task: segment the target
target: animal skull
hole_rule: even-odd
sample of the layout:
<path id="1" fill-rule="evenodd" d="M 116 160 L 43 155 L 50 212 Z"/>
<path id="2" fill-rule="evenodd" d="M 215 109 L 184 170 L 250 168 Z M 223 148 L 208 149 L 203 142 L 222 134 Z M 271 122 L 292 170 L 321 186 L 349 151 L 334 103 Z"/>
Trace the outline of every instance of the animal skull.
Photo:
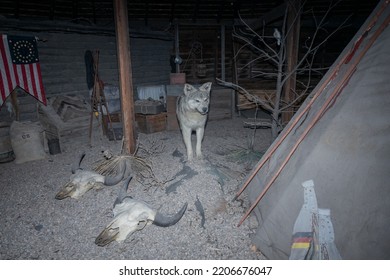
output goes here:
<path id="1" fill-rule="evenodd" d="M 100 187 L 104 186 L 110 186 L 118 184 L 122 180 L 124 176 L 125 170 L 125 165 L 122 161 L 120 164 L 120 168 L 117 176 L 113 177 L 104 176 L 93 171 L 87 171 L 80 168 L 81 162 L 86 154 L 84 152 L 81 156 L 79 163 L 79 166 L 77 170 L 72 169 L 72 174 L 68 183 L 66 183 L 56 195 L 55 198 L 61 200 L 70 197 L 78 199 L 91 189 Z"/>
<path id="2" fill-rule="evenodd" d="M 185 212 L 187 207 L 187 203 L 184 204 L 180 211 L 171 217 L 167 217 L 152 208 L 144 202 L 137 200 L 126 194 L 127 192 L 128 185 L 131 179 L 131 175 L 126 181 L 119 195 L 115 202 L 113 211 L 114 217 L 113 221 L 102 231 L 96 239 L 95 242 L 98 246 L 105 246 L 115 240 L 118 242 L 122 242 L 130 235 L 136 231 L 142 230 L 147 225 L 152 224 L 163 227 L 171 226 L 177 223 L 181 219 Z"/>

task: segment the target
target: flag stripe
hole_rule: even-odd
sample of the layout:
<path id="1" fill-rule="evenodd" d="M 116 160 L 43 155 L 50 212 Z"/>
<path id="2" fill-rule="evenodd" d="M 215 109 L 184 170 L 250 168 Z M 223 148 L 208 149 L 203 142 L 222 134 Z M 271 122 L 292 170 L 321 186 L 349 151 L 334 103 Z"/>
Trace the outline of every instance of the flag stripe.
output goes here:
<path id="1" fill-rule="evenodd" d="M 31 66 L 33 65 L 29 64 L 25 64 L 24 67 L 26 68 L 26 72 L 28 73 L 26 77 L 27 77 L 27 87 L 29 88 L 29 92 L 33 92 L 35 97 L 37 97 L 37 93 L 38 92 L 34 91 L 34 88 L 32 83 L 32 79 L 34 76 L 34 72 L 31 71 Z"/>
<path id="2" fill-rule="evenodd" d="M 22 71 L 21 72 L 21 76 L 18 77 L 20 82 L 23 81 L 23 90 L 24 88 L 27 92 L 31 92 L 30 91 L 28 87 L 28 84 L 26 70 L 26 65 L 18 65 L 18 70 Z"/>
<path id="3" fill-rule="evenodd" d="M 0 98 L 0 106 L 2 105 L 9 94 L 18 86 L 36 98 L 41 102 L 46 105 L 46 100 L 41 73 L 41 70 L 39 62 L 35 63 L 25 64 L 14 64 L 11 57 L 11 52 L 9 48 L 8 40 L 8 36 L 3 34 L 1 39 L 0 46 L 1 59 L 0 64 L 0 72 L 1 76 L 0 87 Z M 13 42 L 16 41 L 12 38 Z"/>
<path id="4" fill-rule="evenodd" d="M 293 243 L 292 245 L 292 249 L 306 249 L 310 247 L 310 243 Z"/>
<path id="5" fill-rule="evenodd" d="M 33 77 L 34 79 L 32 79 L 30 78 L 31 90 L 31 92 L 34 92 L 34 96 L 39 100 L 39 96 L 37 90 L 35 82 L 35 78 L 34 73 L 34 65 L 30 64 L 29 67 L 29 77 L 31 77 Z"/>
<path id="6" fill-rule="evenodd" d="M 298 243 L 311 242 L 312 240 L 312 238 L 310 237 L 298 237 L 293 239 L 293 243 Z"/>
<path id="7" fill-rule="evenodd" d="M 40 99 L 43 103 L 45 106 L 47 103 L 47 102 L 43 85 L 42 76 L 40 75 L 41 71 L 40 63 L 35 63 L 35 64 L 37 71 L 35 73 L 36 76 L 35 81 L 37 81 L 38 85 L 37 89 L 38 88 L 39 89 L 38 91 L 40 95 Z"/>
<path id="8" fill-rule="evenodd" d="M 8 45 L 8 43 L 7 36 L 4 41 L 5 50 L 6 54 L 9 71 L 10 79 L 11 77 L 10 91 L 11 91 L 15 88 L 18 83 L 16 77 L 18 77 L 18 73 L 17 73 L 13 63 L 12 63 L 10 51 Z"/>
<path id="9" fill-rule="evenodd" d="M 6 88 L 8 88 L 8 78 L 5 72 L 4 60 L 3 58 L 2 43 L 0 43 L 0 54 L 1 58 L 0 63 L 0 93 L 1 97 L 0 102 L 0 108 L 5 98 L 6 100 Z"/>
<path id="10" fill-rule="evenodd" d="M 1 105 L 13 89 L 13 82 L 11 73 L 10 69 L 9 60 L 6 58 L 10 56 L 9 55 L 7 44 L 7 36 L 3 34 L 1 42 L 1 49 L 0 49 L 2 61 L 1 68 L 1 73 L 2 77 L 1 78 L 3 86 L 2 85 L 2 90 L 1 97 L 2 95 Z"/>

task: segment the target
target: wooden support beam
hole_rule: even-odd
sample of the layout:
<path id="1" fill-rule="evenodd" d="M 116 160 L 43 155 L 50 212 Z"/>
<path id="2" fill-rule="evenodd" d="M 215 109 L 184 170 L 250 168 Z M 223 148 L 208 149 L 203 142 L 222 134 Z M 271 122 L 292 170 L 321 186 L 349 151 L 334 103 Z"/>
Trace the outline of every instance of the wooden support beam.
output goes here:
<path id="1" fill-rule="evenodd" d="M 175 24 L 175 56 L 176 60 L 180 55 L 179 45 L 179 24 Z M 175 60 L 176 66 L 176 73 L 180 73 L 180 63 L 177 63 Z"/>
<path id="2" fill-rule="evenodd" d="M 214 39 L 215 37 L 214 46 L 215 53 L 214 62 L 214 79 L 219 78 L 220 78 L 218 69 L 219 61 L 219 49 L 220 39 L 219 41 L 220 30 L 216 29 Z"/>
<path id="3" fill-rule="evenodd" d="M 128 17 L 127 0 L 114 0 L 114 12 L 116 32 L 117 48 L 117 54 L 119 73 L 119 85 L 121 97 L 121 104 L 123 128 L 123 136 L 124 140 L 122 153 L 127 154 L 134 154 L 136 147 L 135 125 L 134 106 L 131 60 L 130 51 L 130 40 L 128 22 Z"/>
<path id="4" fill-rule="evenodd" d="M 220 37 L 221 43 L 221 80 L 225 81 L 226 77 L 225 70 L 225 55 L 226 57 L 225 50 L 225 25 L 222 24 L 221 27 L 220 31 L 221 33 L 221 39 Z"/>
<path id="5" fill-rule="evenodd" d="M 293 101 L 294 99 L 296 87 L 296 70 L 295 70 L 298 60 L 298 54 L 300 31 L 300 0 L 295 0 L 293 1 L 287 1 L 288 14 L 287 17 L 287 26 L 286 30 L 289 30 L 286 40 L 287 67 L 286 73 L 291 73 L 289 78 L 284 85 L 283 92 L 283 101 L 287 104 Z M 282 123 L 287 123 L 291 119 L 294 114 L 293 107 L 290 107 L 288 112 L 282 112 Z"/>
<path id="6" fill-rule="evenodd" d="M 15 115 L 15 119 L 16 121 L 20 121 L 20 112 L 18 100 L 17 93 L 19 89 L 17 86 L 10 94 L 11 96 L 11 104 L 12 104 Z"/>

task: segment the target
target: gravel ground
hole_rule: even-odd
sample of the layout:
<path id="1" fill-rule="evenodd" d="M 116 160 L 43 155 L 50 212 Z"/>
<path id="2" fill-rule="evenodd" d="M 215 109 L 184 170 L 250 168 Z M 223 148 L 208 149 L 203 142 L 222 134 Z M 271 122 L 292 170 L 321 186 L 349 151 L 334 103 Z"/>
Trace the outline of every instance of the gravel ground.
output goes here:
<path id="1" fill-rule="evenodd" d="M 0 259 L 46 260 L 101 259 L 247 259 L 264 259 L 263 255 L 251 244 L 250 237 L 257 226 L 257 221 L 252 214 L 240 227 L 236 226 L 248 207 L 248 201 L 245 193 L 236 201 L 231 202 L 241 183 L 259 158 L 257 153 L 245 154 L 254 130 L 243 127 L 243 118 L 236 117 L 232 119 L 208 122 L 203 143 L 204 160 L 186 161 L 184 144 L 179 131 L 167 131 L 150 134 L 139 134 L 139 147 L 136 154 L 150 164 L 153 172 L 132 171 L 133 178 L 128 191 L 133 197 L 144 201 L 165 214 L 175 214 L 186 201 L 189 207 L 183 217 L 176 225 L 166 228 L 149 225 L 142 230 L 134 233 L 121 243 L 113 242 L 102 248 L 94 243 L 95 239 L 112 219 L 112 207 L 122 183 L 114 186 L 91 190 L 78 200 L 71 198 L 56 200 L 55 195 L 68 180 L 71 174 L 71 168 L 78 160 L 81 153 L 85 151 L 86 155 L 82 163 L 83 169 L 92 169 L 96 162 L 103 159 L 102 151 L 110 151 L 115 155 L 119 155 L 122 141 L 111 141 L 94 132 L 91 148 L 87 136 L 77 139 L 61 147 L 62 153 L 55 155 L 48 155 L 47 159 L 19 164 L 12 162 L 0 164 L 0 207 L 2 215 L 0 217 Z M 256 131 L 255 151 L 265 151 L 270 143 L 270 129 L 261 129 Z"/>

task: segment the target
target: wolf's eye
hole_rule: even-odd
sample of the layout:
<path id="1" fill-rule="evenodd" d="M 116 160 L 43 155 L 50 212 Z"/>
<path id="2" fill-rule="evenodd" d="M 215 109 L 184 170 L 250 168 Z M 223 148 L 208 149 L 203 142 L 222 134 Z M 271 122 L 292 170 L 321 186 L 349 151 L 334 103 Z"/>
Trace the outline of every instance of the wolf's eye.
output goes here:
<path id="1" fill-rule="evenodd" d="M 196 100 L 197 103 L 200 103 L 200 100 Z"/>

